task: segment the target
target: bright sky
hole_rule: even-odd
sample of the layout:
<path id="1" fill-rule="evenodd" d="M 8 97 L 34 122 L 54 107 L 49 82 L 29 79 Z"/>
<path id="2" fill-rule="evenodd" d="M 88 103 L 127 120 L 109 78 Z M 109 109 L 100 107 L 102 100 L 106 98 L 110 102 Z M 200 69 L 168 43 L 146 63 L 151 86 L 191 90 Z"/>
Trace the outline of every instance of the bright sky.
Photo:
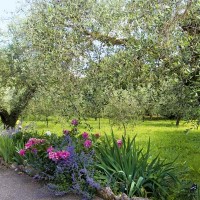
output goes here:
<path id="1" fill-rule="evenodd" d="M 18 7 L 19 7 L 20 3 L 24 2 L 24 0 L 0 0 L 0 29 L 1 29 L 5 30 L 8 22 L 12 15 L 12 12 L 15 12 Z"/>

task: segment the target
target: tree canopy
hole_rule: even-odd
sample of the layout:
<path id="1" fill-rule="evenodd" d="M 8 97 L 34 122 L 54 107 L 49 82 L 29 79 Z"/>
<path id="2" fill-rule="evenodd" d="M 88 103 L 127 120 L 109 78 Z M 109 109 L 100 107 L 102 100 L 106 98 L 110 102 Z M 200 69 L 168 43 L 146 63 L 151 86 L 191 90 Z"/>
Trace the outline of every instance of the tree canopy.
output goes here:
<path id="1" fill-rule="evenodd" d="M 32 105 L 40 100 L 50 106 L 57 109 L 60 114 L 65 114 L 98 117 L 103 116 L 104 109 L 115 112 L 115 105 L 123 102 L 124 95 L 119 96 L 118 103 L 116 95 L 121 89 L 123 94 L 129 94 L 135 98 L 131 103 L 127 100 L 123 103 L 138 111 L 138 115 L 143 116 L 148 113 L 157 113 L 170 117 L 174 116 L 178 120 L 184 117 L 196 120 L 199 116 L 200 92 L 200 67 L 199 63 L 200 47 L 200 20 L 199 16 L 200 6 L 199 0 L 186 0 L 176 1 L 166 0 L 160 1 L 152 0 L 142 1 L 106 0 L 108 1 L 84 0 L 34 0 L 26 4 L 29 8 L 25 11 L 23 19 L 12 23 L 9 28 L 9 42 L 5 45 L 1 45 L 0 58 L 0 91 L 1 99 L 0 114 L 2 121 L 6 127 L 14 127 L 17 119 L 25 109 Z M 191 107 L 196 109 L 195 116 L 191 114 Z M 133 112 L 124 115 L 129 117 Z M 173 101 L 165 101 L 171 97 Z M 46 103 L 44 96 L 48 96 Z"/>

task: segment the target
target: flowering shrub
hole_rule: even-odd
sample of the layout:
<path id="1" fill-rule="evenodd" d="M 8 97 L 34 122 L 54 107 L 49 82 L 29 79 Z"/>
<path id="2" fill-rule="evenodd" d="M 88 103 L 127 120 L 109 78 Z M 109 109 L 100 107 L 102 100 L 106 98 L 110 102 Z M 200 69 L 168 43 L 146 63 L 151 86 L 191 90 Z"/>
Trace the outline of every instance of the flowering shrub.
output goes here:
<path id="1" fill-rule="evenodd" d="M 87 200 L 91 199 L 95 193 L 96 189 L 100 189 L 100 185 L 94 180 L 95 170 L 94 166 L 95 164 L 95 154 L 92 148 L 92 139 L 89 134 L 85 132 L 80 135 L 77 128 L 78 124 L 78 120 L 73 119 L 71 123 L 73 125 L 71 130 L 63 130 L 63 136 L 59 138 L 55 138 L 53 134 L 45 136 L 45 139 L 33 137 L 34 138 L 29 138 L 25 145 L 24 149 L 19 150 L 19 154 L 24 158 L 27 164 L 32 166 L 37 172 L 35 178 L 47 180 L 49 189 L 52 190 L 58 194 L 64 194 L 71 191 L 76 193 L 80 195 Z M 52 139 L 53 136 L 55 140 Z"/>

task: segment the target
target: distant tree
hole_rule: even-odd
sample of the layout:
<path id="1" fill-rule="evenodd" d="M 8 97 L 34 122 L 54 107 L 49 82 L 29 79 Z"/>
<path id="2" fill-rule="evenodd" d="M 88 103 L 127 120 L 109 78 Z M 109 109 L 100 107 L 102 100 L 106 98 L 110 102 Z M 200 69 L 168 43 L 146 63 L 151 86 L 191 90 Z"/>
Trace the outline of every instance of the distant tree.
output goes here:
<path id="1" fill-rule="evenodd" d="M 123 126 L 124 132 L 124 136 L 126 136 L 126 128 L 129 123 L 134 121 L 141 117 L 142 116 L 141 114 L 141 110 L 140 110 L 136 100 L 134 98 L 131 93 L 125 90 L 116 90 L 111 97 L 110 96 L 109 103 L 105 106 L 104 111 L 104 116 L 108 117 L 109 119 L 113 121 L 114 124 L 120 124 Z"/>

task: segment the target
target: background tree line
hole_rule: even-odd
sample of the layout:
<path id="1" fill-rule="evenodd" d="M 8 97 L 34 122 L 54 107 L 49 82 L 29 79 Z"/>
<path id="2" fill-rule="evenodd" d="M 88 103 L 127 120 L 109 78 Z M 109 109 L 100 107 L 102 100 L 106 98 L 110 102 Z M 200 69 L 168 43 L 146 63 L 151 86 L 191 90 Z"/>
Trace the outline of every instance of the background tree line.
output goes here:
<path id="1" fill-rule="evenodd" d="M 200 115 L 200 35 L 200 0 L 177 1 L 165 0 L 161 1 L 151 0 L 144 1 L 140 0 L 136 1 L 112 0 L 107 1 L 81 0 L 62 1 L 48 0 L 34 0 L 28 3 L 28 8 L 24 11 L 22 20 L 14 21 L 9 27 L 9 41 L 5 42 L 2 35 L 0 54 L 0 116 L 5 128 L 14 127 L 18 118 L 22 113 L 40 115 L 45 115 L 47 119 L 51 115 L 86 117 L 93 117 L 97 119 L 104 117 L 120 122 L 125 126 L 130 120 L 142 118 L 147 115 L 152 116 L 157 115 L 175 119 L 178 126 L 180 119 L 197 120 L 199 123 Z"/>

